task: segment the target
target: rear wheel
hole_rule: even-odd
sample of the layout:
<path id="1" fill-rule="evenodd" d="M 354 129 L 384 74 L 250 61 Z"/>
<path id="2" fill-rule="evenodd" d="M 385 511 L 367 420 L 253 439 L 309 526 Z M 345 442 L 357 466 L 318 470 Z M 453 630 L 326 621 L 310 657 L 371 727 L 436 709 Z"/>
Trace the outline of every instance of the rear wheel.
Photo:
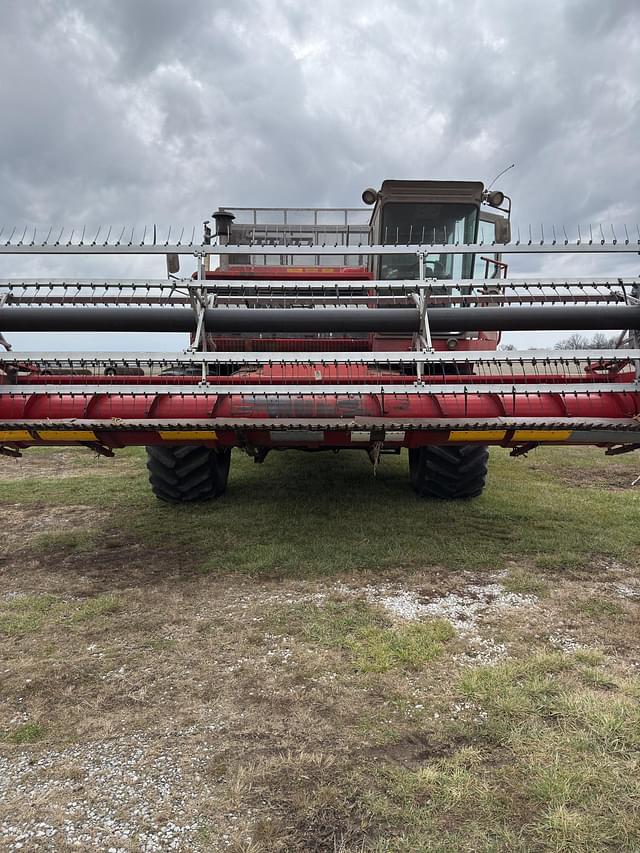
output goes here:
<path id="1" fill-rule="evenodd" d="M 151 487 L 157 498 L 169 502 L 183 502 L 202 501 L 216 498 L 223 494 L 226 488 L 230 463 L 230 449 L 219 450 L 203 446 L 186 445 L 173 447 L 161 446 L 147 446 L 147 465 Z"/>
<path id="2" fill-rule="evenodd" d="M 447 446 L 433 446 L 409 449 L 409 464 L 411 485 L 420 496 L 442 499 L 459 499 L 479 496 L 484 488 L 487 474 L 488 450 L 486 446 L 477 445 Z"/>

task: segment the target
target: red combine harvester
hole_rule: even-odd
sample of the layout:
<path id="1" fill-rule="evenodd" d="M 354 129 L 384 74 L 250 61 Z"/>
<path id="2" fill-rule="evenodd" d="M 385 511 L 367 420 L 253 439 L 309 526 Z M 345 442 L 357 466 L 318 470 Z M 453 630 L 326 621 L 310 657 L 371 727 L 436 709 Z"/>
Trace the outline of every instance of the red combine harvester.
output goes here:
<path id="1" fill-rule="evenodd" d="M 485 484 L 489 444 L 509 447 L 516 456 L 540 444 L 599 445 L 611 454 L 640 448 L 640 284 L 636 278 L 578 279 L 509 279 L 504 256 L 527 253 L 639 253 L 640 240 L 568 239 L 510 241 L 510 199 L 475 182 L 386 181 L 379 191 L 368 189 L 362 195 L 370 209 L 220 209 L 214 214 L 215 230 L 205 223 L 203 241 L 152 237 L 98 232 L 92 240 L 38 237 L 37 231 L 0 235 L 0 254 L 166 254 L 168 279 L 0 280 L 0 329 L 4 331 L 186 332 L 191 345 L 181 353 L 104 352 L 78 353 L 13 352 L 1 336 L 7 352 L 0 353 L 0 454 L 18 457 L 24 448 L 41 445 L 82 445 L 108 456 L 123 446 L 146 445 L 151 485 L 158 499 L 181 502 L 215 498 L 225 492 L 232 446 L 263 462 L 271 450 L 364 450 L 376 466 L 382 454 L 408 449 L 410 482 L 419 496 L 462 499 L 479 495 Z M 497 350 L 503 330 L 622 329 L 617 348 L 606 350 Z M 179 277 L 180 254 L 195 258 L 195 274 Z"/>

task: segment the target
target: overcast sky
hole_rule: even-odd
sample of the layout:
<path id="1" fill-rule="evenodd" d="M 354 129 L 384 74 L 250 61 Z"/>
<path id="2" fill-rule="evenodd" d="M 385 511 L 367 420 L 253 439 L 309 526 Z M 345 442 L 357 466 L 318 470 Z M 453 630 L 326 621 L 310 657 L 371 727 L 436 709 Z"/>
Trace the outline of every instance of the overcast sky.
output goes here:
<path id="1" fill-rule="evenodd" d="M 0 0 L 0 221 L 15 224 L 96 226 L 103 224 L 199 225 L 219 205 L 358 205 L 362 189 L 388 178 L 480 179 L 487 183 L 510 162 L 517 165 L 496 185 L 513 197 L 515 226 L 564 224 L 572 235 L 578 223 L 636 227 L 640 219 L 640 3 L 630 0 L 449 0 L 350 0 L 205 2 L 201 0 Z M 163 274 L 162 263 L 124 262 L 115 267 L 104 258 L 85 266 L 46 258 L 28 265 L 4 256 L 0 274 Z M 630 256 L 623 265 L 614 257 L 600 258 L 592 267 L 602 272 L 638 273 L 638 257 Z M 567 262 L 547 259 L 544 272 L 568 272 Z M 15 334 L 15 345 L 42 346 L 44 340 Z M 539 269 L 539 259 L 520 260 L 522 271 Z"/>

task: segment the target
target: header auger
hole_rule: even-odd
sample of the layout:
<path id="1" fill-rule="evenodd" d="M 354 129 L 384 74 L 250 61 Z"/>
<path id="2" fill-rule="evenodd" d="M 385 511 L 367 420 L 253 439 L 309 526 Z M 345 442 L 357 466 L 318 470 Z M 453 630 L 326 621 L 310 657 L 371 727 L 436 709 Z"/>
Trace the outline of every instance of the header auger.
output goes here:
<path id="1" fill-rule="evenodd" d="M 94 237 L 32 232 L 0 232 L 0 254 L 167 254 L 168 279 L 0 279 L 0 347 L 0 453 L 12 456 L 36 445 L 82 445 L 108 456 L 125 445 L 147 446 L 151 485 L 157 497 L 173 502 L 215 498 L 225 491 L 232 447 L 239 447 L 261 463 L 271 450 L 365 450 L 375 465 L 382 454 L 408 449 L 411 485 L 419 495 L 441 498 L 474 497 L 484 489 L 489 445 L 509 447 L 515 456 L 540 444 L 599 445 L 611 454 L 640 448 L 640 281 L 635 278 L 509 278 L 506 258 L 517 253 L 640 253 L 640 236 L 606 239 L 603 231 L 571 240 L 568 235 L 510 240 L 510 200 L 476 182 L 385 181 L 379 191 L 367 189 L 362 197 L 373 209 L 218 209 L 214 229 L 206 222 L 202 241 L 161 238 L 155 227 L 139 234 L 99 230 Z M 8 345 L 12 331 L 189 332 L 191 344 L 182 352 L 13 352 Z M 497 350 L 503 330 L 621 330 L 617 347 L 607 350 Z M 195 259 L 195 273 L 179 278 L 180 256 Z"/>

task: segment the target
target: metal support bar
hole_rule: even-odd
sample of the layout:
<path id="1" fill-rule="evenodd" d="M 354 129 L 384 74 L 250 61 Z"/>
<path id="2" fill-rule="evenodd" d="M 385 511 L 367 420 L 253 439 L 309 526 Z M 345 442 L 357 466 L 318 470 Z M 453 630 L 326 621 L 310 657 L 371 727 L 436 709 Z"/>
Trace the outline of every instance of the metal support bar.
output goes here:
<path id="1" fill-rule="evenodd" d="M 425 290 L 425 254 L 421 252 L 418 254 L 420 287 L 418 304 L 419 316 L 419 338 L 421 342 L 421 349 L 429 351 L 433 351 L 433 347 L 427 307 L 427 302 Z"/>
<path id="2" fill-rule="evenodd" d="M 420 330 L 419 311 L 407 308 L 380 308 L 248 309 L 223 307 L 205 309 L 205 329 L 210 332 L 390 332 L 410 334 Z M 519 331 L 579 329 L 640 329 L 640 305 L 546 307 L 545 306 L 439 308 L 430 314 L 431 332 L 496 331 Z M 194 332 L 196 327 L 193 311 L 179 308 L 101 308 L 93 307 L 48 309 L 39 307 L 0 307 L 0 327 L 8 331 L 143 331 Z"/>
<path id="3" fill-rule="evenodd" d="M 182 430 L 187 426 L 194 429 L 215 427 L 222 429 L 288 429 L 298 427 L 313 429 L 328 429 L 345 430 L 367 428 L 378 430 L 401 428 L 425 431 L 462 430 L 472 429 L 479 430 L 543 429 L 554 430 L 561 428 L 575 430 L 588 430 L 602 433 L 602 441 L 615 440 L 608 435 L 630 433 L 640 435 L 640 427 L 635 419 L 622 419 L 571 417 L 491 417 L 480 421 L 476 418 L 385 418 L 357 415 L 347 420 L 329 417 L 307 418 L 303 417 L 261 418 L 224 417 L 206 418 L 190 417 L 186 423 L 184 419 L 160 419 L 120 418 L 115 422 L 111 419 L 75 419 L 72 424 L 61 422 L 55 425 L 68 430 L 89 429 L 105 431 L 135 429 L 150 430 Z M 30 418 L 0 420 L 0 428 L 51 429 L 51 421 Z"/>
<path id="4" fill-rule="evenodd" d="M 6 339 L 0 330 L 0 346 L 4 347 L 7 352 L 11 351 L 12 348 L 10 344 Z M 9 293 L 5 293 L 0 295 L 0 309 L 4 306 L 7 301 Z"/>
<path id="5" fill-rule="evenodd" d="M 262 351 L 168 352 L 103 352 L 99 351 L 80 353 L 69 352 L 15 351 L 0 354 L 0 365 L 15 367 L 22 365 L 68 367 L 84 367 L 104 364 L 108 366 L 158 367 L 163 368 L 179 365 L 191 365 L 205 363 L 212 366 L 219 364 L 258 365 L 268 364 L 375 365 L 450 364 L 500 366 L 516 366 L 532 364 L 542 366 L 588 365 L 607 369 L 610 364 L 624 364 L 640 359 L 640 346 L 634 349 L 568 350 L 551 349 L 502 351 L 488 350 L 466 351 L 384 351 L 306 352 Z"/>
<path id="6" fill-rule="evenodd" d="M 191 288 L 189 292 L 189 296 L 192 307 L 195 314 L 195 332 L 189 350 L 196 351 L 201 350 L 206 352 L 206 338 L 204 334 L 206 309 L 208 304 L 208 298 L 206 290 L 203 286 L 204 276 L 204 264 L 205 260 L 203 255 L 197 253 L 195 254 L 197 265 L 197 284 L 195 288 Z M 206 372 L 203 364 L 202 381 L 206 382 Z"/>
<path id="7" fill-rule="evenodd" d="M 164 255 L 168 254 L 191 255 L 197 252 L 206 255 L 228 256 L 234 255 L 291 256 L 309 257 L 320 256 L 344 256 L 347 248 L 348 255 L 379 256 L 425 253 L 446 255 L 475 254 L 492 250 L 504 254 L 597 254 L 604 253 L 623 254 L 627 253 L 640 254 L 640 240 L 629 240 L 615 242 L 597 241 L 556 242 L 546 243 L 542 240 L 504 244 L 494 243 L 460 244 L 354 245 L 346 247 L 343 243 L 304 245 L 259 242 L 239 245 L 203 244 L 192 243 L 184 244 L 83 244 L 67 243 L 63 244 L 11 243 L 0 244 L 0 254 L 65 255 L 85 254 L 122 255 Z"/>
<path id="8" fill-rule="evenodd" d="M 352 291 L 389 290 L 411 292 L 420 287 L 465 291 L 471 289 L 482 290 L 487 286 L 495 286 L 497 279 L 449 279 L 427 280 L 423 283 L 415 279 L 385 280 L 320 279 L 311 281 L 303 279 L 209 279 L 205 280 L 207 289 L 220 291 L 229 290 L 324 290 L 333 291 L 337 288 Z M 39 291 L 54 291 L 60 289 L 73 291 L 106 289 L 126 298 L 128 290 L 181 292 L 186 293 L 187 288 L 200 286 L 192 277 L 177 279 L 129 279 L 125 278 L 103 279 L 84 279 L 52 278 L 24 279 L 0 278 L 0 289 L 5 288 L 12 294 L 15 290 L 32 289 Z M 640 286 L 640 279 L 636 277 L 576 278 L 513 277 L 498 280 L 504 289 L 519 288 L 540 288 L 553 290 L 590 287 L 596 288 L 629 287 Z"/>
<path id="9" fill-rule="evenodd" d="M 608 382 L 584 383 L 522 384 L 506 381 L 502 384 L 474 384 L 472 376 L 468 384 L 427 384 L 409 383 L 401 385 L 387 383 L 316 385 L 311 384 L 281 385 L 275 383 L 226 385 L 217 385 L 214 376 L 206 386 L 178 384 L 172 385 L 122 385 L 98 384 L 89 386 L 73 385 L 57 386 L 49 384 L 0 385 L 0 397 L 45 394 L 57 397 L 65 396 L 103 395 L 108 397 L 169 395 L 196 396 L 200 394 L 233 396 L 286 397 L 305 396 L 322 398 L 334 395 L 353 397 L 376 394 L 393 395 L 398 398 L 417 395 L 442 395 L 463 397 L 470 395 L 485 397 L 492 394 L 502 396 L 520 395 L 534 397 L 544 394 L 596 397 L 601 394 L 613 393 L 622 395 L 640 393 L 638 383 L 614 383 Z"/>

